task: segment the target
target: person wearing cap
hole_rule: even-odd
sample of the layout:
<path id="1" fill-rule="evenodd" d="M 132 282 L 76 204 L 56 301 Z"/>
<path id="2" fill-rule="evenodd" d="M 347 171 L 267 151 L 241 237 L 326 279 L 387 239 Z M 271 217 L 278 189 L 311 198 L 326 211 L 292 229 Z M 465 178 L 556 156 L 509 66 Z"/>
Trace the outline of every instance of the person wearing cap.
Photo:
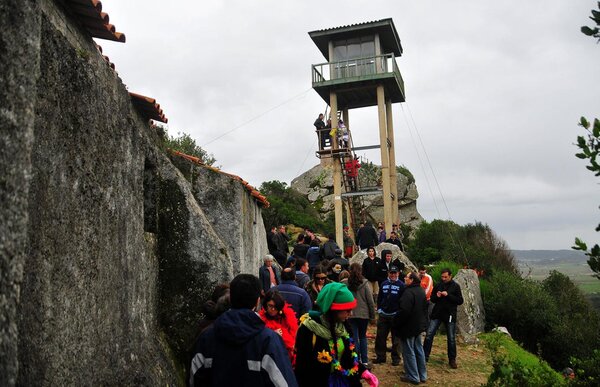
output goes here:
<path id="1" fill-rule="evenodd" d="M 279 268 L 273 265 L 274 258 L 271 254 L 267 254 L 264 258 L 264 265 L 259 268 L 259 279 L 260 279 L 263 291 L 266 292 L 271 288 L 280 284 L 280 273 Z"/>
<path id="2" fill-rule="evenodd" d="M 377 302 L 379 318 L 378 317 L 375 344 L 376 359 L 373 362 L 377 364 L 386 362 L 387 343 L 387 339 L 392 330 L 394 317 L 398 311 L 399 301 L 405 287 L 404 283 L 398 279 L 399 271 L 399 267 L 393 266 L 389 268 L 388 279 L 382 283 Z M 400 362 L 400 339 L 392 333 L 392 352 L 391 350 L 392 365 L 397 366 Z"/>
<path id="3" fill-rule="evenodd" d="M 354 247 L 355 245 L 353 240 L 350 235 L 350 229 L 348 225 L 345 225 L 343 231 L 344 258 L 351 258 L 354 252 Z"/>
<path id="4" fill-rule="evenodd" d="M 344 323 L 356 306 L 356 300 L 345 284 L 339 283 L 331 283 L 323 287 L 317 298 L 315 308 L 302 317 L 296 338 L 296 364 L 295 373 L 299 386 L 311 387 L 328 386 L 342 386 L 361 387 L 361 378 L 367 381 L 370 386 L 378 386 L 378 379 L 360 363 L 354 342 L 344 327 Z"/>

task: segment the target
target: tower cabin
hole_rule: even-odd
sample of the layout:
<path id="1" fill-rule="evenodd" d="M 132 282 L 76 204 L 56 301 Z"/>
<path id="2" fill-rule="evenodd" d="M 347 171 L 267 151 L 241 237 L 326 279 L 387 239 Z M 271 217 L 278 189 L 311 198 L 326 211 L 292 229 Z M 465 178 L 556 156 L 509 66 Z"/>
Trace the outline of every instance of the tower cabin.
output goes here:
<path id="1" fill-rule="evenodd" d="M 311 38 L 328 62 L 312 65 L 312 87 L 329 106 L 331 122 L 327 130 L 318 131 L 318 136 L 327 136 L 327 142 L 320 138 L 317 158 L 333 158 L 334 176 L 334 202 L 336 226 L 336 239 L 340 246 L 343 241 L 343 210 L 342 198 L 362 195 L 356 184 L 350 193 L 346 182 L 345 163 L 354 158 L 354 151 L 379 148 L 381 150 L 382 186 L 380 191 L 383 195 L 385 228 L 388 236 L 394 223 L 399 224 L 396 168 L 393 126 L 392 103 L 405 102 L 404 83 L 395 59 L 403 54 L 400 40 L 392 19 L 388 18 L 381 20 L 308 32 Z M 355 146 L 352 141 L 349 109 L 378 106 L 379 145 Z M 353 217 L 351 207 L 351 200 L 347 200 L 347 216 L 349 223 Z M 339 135 L 340 131 L 347 133 L 346 141 Z M 329 137 L 330 128 L 335 129 L 336 135 Z M 342 182 L 346 188 L 346 192 L 342 193 Z M 339 125 L 339 119 L 343 119 L 344 125 Z M 361 193 L 370 195 L 373 191 Z M 357 128 L 362 131 L 368 128 Z"/>

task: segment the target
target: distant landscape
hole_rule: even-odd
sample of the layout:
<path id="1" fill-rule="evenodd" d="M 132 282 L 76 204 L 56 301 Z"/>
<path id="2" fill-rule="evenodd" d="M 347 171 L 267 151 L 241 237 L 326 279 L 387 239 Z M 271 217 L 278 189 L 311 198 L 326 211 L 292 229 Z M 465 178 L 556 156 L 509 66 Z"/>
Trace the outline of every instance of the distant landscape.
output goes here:
<path id="1" fill-rule="evenodd" d="M 581 252 L 573 250 L 511 250 L 518 262 L 521 272 L 524 277 L 541 281 L 549 275 L 550 271 L 555 270 L 560 272 L 570 277 L 579 287 L 592 303 L 595 305 L 596 309 L 600 310 L 600 280 L 593 276 L 594 274 L 587 264 L 587 257 Z"/>

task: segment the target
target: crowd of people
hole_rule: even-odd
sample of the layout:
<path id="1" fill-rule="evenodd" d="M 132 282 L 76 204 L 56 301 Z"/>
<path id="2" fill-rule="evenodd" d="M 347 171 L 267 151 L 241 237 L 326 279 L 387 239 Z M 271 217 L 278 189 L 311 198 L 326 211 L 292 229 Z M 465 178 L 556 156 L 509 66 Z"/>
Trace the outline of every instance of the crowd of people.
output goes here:
<path id="1" fill-rule="evenodd" d="M 367 256 L 363 262 L 350 265 L 342 250 L 333 239 L 333 235 L 324 243 L 308 229 L 299 235 L 294 246 L 288 246 L 289 237 L 284 226 L 271 229 L 270 254 L 266 254 L 257 276 L 241 273 L 227 285 L 219 285 L 208 302 L 191 355 L 189 374 L 189 386 L 218 386 L 233 385 L 258 386 L 360 386 L 363 379 L 370 386 L 380 385 L 372 364 L 386 363 L 388 336 L 392 340 L 391 365 L 398 366 L 403 362 L 404 374 L 398 379 L 416 385 L 427 381 L 427 363 L 435 334 L 442 322 L 446 328 L 449 366 L 456 369 L 456 309 L 463 301 L 460 286 L 452 280 L 452 273 L 447 268 L 442 271 L 442 281 L 435 286 L 425 267 L 420 267 L 418 273 L 406 271 L 405 265 L 388 250 L 382 250 L 380 259 L 374 247 L 382 236 L 375 234 L 372 245 L 366 246 Z M 368 324 L 376 324 L 375 357 L 370 361 L 367 346 Z"/>

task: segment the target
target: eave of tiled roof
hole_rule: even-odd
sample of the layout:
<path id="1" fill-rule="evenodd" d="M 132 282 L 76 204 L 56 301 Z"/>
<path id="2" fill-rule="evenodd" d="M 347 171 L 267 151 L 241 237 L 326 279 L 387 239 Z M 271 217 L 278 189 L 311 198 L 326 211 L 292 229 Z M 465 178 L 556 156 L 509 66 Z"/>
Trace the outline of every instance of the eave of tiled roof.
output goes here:
<path id="1" fill-rule="evenodd" d="M 142 116 L 148 120 L 153 119 L 151 120 L 159 121 L 165 123 L 169 122 L 165 116 L 159 104 L 157 104 L 155 99 L 135 93 L 129 92 L 132 102 L 134 106 Z"/>
<path id="2" fill-rule="evenodd" d="M 115 26 L 109 23 L 109 18 L 108 14 L 102 11 L 102 3 L 98 0 L 66 0 L 65 5 L 69 8 L 85 29 L 89 32 L 92 37 L 120 42 L 124 43 L 126 40 L 125 34 L 116 31 Z"/>
<path id="3" fill-rule="evenodd" d="M 172 154 L 183 158 L 188 160 L 205 168 L 227 176 L 235 180 L 240 182 L 250 194 L 257 202 L 260 205 L 264 208 L 268 208 L 270 204 L 265 196 L 261 194 L 258 190 L 240 177 L 236 175 L 225 172 L 219 169 L 205 164 L 200 158 L 193 156 L 171 149 L 169 150 Z"/>
<path id="4" fill-rule="evenodd" d="M 403 51 L 397 31 L 391 18 L 377 20 L 347 25 L 312 31 L 308 33 L 311 38 L 327 60 L 329 60 L 328 45 L 328 41 L 333 40 L 351 38 L 364 35 L 367 31 L 379 34 L 381 43 L 388 50 L 385 53 L 393 52 L 396 56 L 401 56 Z"/>

